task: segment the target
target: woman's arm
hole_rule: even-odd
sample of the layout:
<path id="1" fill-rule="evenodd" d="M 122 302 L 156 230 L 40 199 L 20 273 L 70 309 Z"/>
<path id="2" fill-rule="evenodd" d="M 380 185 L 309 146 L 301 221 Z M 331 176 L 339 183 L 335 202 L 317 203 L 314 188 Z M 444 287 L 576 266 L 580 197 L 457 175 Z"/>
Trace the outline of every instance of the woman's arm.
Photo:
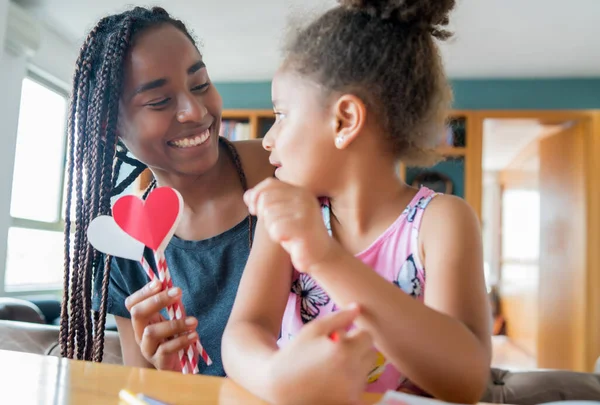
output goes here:
<path id="1" fill-rule="evenodd" d="M 254 392 L 269 392 L 272 380 L 268 367 L 271 357 L 277 350 L 277 343 L 284 311 L 291 287 L 292 273 L 291 263 L 288 254 L 277 244 L 272 242 L 264 230 L 262 223 L 259 219 L 256 229 L 253 246 L 240 284 L 232 312 L 223 336 L 222 347 L 223 362 L 227 375 Z"/>
<path id="2" fill-rule="evenodd" d="M 128 366 L 144 368 L 155 368 L 152 364 L 146 360 L 142 354 L 139 346 L 136 341 L 131 321 L 131 319 L 115 316 L 118 331 L 124 365 Z"/>
<path id="3" fill-rule="evenodd" d="M 490 329 L 490 311 L 484 284 L 482 250 L 479 223 L 472 211 L 464 201 L 448 196 L 438 196 L 430 203 L 425 213 L 421 227 L 420 240 L 426 273 L 425 305 L 410 297 L 393 284 L 383 279 L 362 262 L 346 252 L 336 243 L 327 259 L 310 268 L 310 273 L 339 306 L 355 302 L 362 308 L 357 324 L 371 334 L 379 350 L 417 385 L 436 397 L 452 402 L 475 403 L 480 399 L 488 379 L 491 354 Z"/>

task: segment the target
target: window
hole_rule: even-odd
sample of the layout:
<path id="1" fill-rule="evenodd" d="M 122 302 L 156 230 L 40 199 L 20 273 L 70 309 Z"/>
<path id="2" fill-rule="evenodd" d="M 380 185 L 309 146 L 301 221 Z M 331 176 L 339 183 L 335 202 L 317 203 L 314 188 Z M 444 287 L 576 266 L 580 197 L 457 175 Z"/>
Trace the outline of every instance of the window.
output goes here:
<path id="1" fill-rule="evenodd" d="M 10 210 L 11 224 L 8 233 L 7 254 L 4 285 L 4 291 L 59 290 L 62 284 L 64 247 L 63 238 L 64 221 L 62 216 L 65 166 L 66 132 L 66 122 L 68 98 L 66 92 L 34 75 L 30 75 L 23 80 L 20 107 Z"/>
<path id="2" fill-rule="evenodd" d="M 503 223 L 502 238 L 502 251 L 504 261 L 508 261 L 530 262 L 537 263 L 539 255 L 539 249 L 540 237 L 539 233 L 540 225 L 540 201 L 539 192 L 532 190 L 506 189 L 503 194 L 502 207 L 502 219 Z"/>
<path id="3" fill-rule="evenodd" d="M 506 189 L 502 197 L 502 276 L 505 293 L 509 293 L 506 289 L 516 290 L 536 288 L 538 284 L 540 233 L 540 196 L 537 190 Z"/>

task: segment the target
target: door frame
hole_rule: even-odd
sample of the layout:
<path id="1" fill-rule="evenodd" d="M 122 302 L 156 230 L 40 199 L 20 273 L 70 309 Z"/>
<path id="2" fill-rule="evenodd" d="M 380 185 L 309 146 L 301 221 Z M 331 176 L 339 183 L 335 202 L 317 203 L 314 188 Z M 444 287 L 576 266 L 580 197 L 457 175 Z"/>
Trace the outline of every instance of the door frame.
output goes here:
<path id="1" fill-rule="evenodd" d="M 593 371 L 596 357 L 600 356 L 600 179 L 594 180 L 594 174 L 600 175 L 600 110 L 480 110 L 469 113 L 465 176 L 466 199 L 481 220 L 482 188 L 483 120 L 488 119 L 529 119 L 538 120 L 543 123 L 558 123 L 568 121 L 577 121 L 582 124 L 585 132 L 585 141 L 584 170 L 586 174 L 586 215 L 587 219 L 586 240 L 586 254 L 585 263 L 587 279 L 586 300 L 588 325 L 583 345 L 587 371 Z"/>

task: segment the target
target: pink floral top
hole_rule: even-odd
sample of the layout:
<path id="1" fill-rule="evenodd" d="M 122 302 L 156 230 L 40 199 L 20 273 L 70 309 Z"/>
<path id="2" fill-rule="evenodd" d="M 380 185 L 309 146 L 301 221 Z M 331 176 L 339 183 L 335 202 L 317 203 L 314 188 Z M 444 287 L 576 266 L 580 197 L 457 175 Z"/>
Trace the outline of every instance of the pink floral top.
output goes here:
<path id="1" fill-rule="evenodd" d="M 418 237 L 424 211 L 428 204 L 438 194 L 427 188 L 422 187 L 404 211 L 386 231 L 381 235 L 365 250 L 356 256 L 385 279 L 399 287 L 403 291 L 418 300 L 423 301 L 425 289 L 425 272 L 419 256 Z M 294 270 L 292 286 L 284 314 L 280 339 L 278 343 L 281 348 L 298 333 L 303 325 L 321 316 L 331 313 L 337 309 L 335 304 L 321 287 L 308 275 Z M 410 382 L 379 352 L 378 359 L 368 377 L 368 392 L 384 392 L 388 390 L 406 390 L 417 393 L 422 393 L 417 387 L 411 386 Z M 331 235 L 329 202 L 323 199 L 322 204 L 323 219 Z"/>

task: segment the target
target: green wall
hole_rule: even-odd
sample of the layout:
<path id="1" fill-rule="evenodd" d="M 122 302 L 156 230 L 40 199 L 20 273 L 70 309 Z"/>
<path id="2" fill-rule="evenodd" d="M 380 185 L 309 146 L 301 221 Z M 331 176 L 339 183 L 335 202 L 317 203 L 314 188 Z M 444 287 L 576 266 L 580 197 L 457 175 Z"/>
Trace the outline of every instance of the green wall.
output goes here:
<path id="1" fill-rule="evenodd" d="M 452 80 L 455 98 L 454 109 L 589 109 L 600 108 L 600 77 L 589 79 L 502 79 L 468 80 Z M 270 82 L 253 82 L 231 83 L 215 83 L 224 100 L 224 107 L 230 109 L 271 109 Z"/>
<path id="2" fill-rule="evenodd" d="M 600 77 L 592 79 L 521 79 L 453 80 L 452 85 L 454 92 L 454 109 L 478 110 L 529 109 L 547 110 L 554 109 L 600 109 Z M 271 109 L 270 82 L 256 82 L 254 83 L 216 83 L 224 101 L 224 108 L 233 109 Z M 452 180 L 455 188 L 453 194 L 464 197 L 464 161 L 451 161 L 442 162 L 434 168 L 449 176 Z M 421 170 L 410 167 L 407 171 L 407 182 L 411 182 L 413 177 Z"/>
<path id="3" fill-rule="evenodd" d="M 410 167 L 406 168 L 406 175 L 405 180 L 407 184 L 411 184 L 416 176 L 422 172 L 431 170 L 443 173 L 452 181 L 453 185 L 452 194 L 459 197 L 464 198 L 465 194 L 464 185 L 464 157 L 454 159 L 450 158 L 437 164 L 429 169 L 415 168 Z"/>

